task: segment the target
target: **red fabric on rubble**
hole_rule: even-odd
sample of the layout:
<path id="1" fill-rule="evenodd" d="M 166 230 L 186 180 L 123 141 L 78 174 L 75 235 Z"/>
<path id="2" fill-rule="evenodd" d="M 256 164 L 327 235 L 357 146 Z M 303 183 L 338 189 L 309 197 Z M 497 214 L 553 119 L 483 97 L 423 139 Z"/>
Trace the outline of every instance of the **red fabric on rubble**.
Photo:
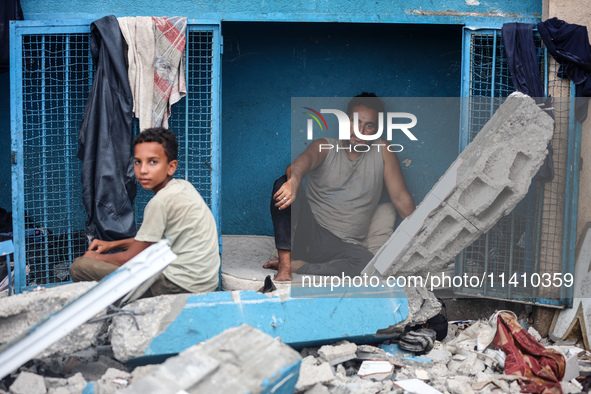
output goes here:
<path id="1" fill-rule="evenodd" d="M 505 362 L 505 374 L 523 376 L 525 380 L 520 381 L 522 392 L 535 393 L 562 393 L 560 382 L 564 376 L 566 363 L 563 355 L 554 349 L 546 349 L 524 329 L 510 313 L 500 312 L 497 318 L 497 331 L 493 343 L 497 347 L 503 350 L 507 356 Z"/>

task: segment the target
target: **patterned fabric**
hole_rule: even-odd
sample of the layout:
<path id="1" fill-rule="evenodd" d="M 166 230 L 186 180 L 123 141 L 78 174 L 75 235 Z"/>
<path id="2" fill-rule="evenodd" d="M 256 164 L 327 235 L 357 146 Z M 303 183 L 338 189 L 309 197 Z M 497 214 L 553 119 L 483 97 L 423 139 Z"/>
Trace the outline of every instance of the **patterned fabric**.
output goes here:
<path id="1" fill-rule="evenodd" d="M 120 28 L 128 47 L 127 55 L 128 63 L 128 76 L 133 97 L 133 110 L 134 114 L 139 120 L 140 131 L 152 127 L 152 110 L 154 86 L 154 23 L 151 17 L 119 17 L 118 22 Z"/>
<path id="2" fill-rule="evenodd" d="M 505 374 L 525 377 L 521 382 L 522 392 L 535 393 L 562 393 L 560 382 L 564 376 L 566 363 L 563 355 L 554 349 L 548 349 L 543 346 L 528 333 L 511 314 L 502 311 L 497 318 L 497 330 L 493 344 L 504 351 L 506 355 L 505 366 Z"/>
<path id="3" fill-rule="evenodd" d="M 167 127 L 172 105 L 186 95 L 185 66 L 185 60 L 183 55 L 186 43 L 186 35 L 187 21 L 186 17 L 152 17 L 155 24 L 154 34 L 155 38 L 154 83 L 152 121 L 154 127 L 160 126 Z"/>

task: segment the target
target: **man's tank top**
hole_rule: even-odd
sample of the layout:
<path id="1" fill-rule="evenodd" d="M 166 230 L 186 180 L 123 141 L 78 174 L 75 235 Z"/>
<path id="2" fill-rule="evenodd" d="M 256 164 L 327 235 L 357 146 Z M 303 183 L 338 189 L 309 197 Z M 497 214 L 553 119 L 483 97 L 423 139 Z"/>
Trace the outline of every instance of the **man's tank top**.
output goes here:
<path id="1" fill-rule="evenodd" d="M 383 186 L 383 173 L 384 169 L 382 153 L 375 145 L 367 152 L 362 153 L 354 160 L 349 157 L 340 140 L 327 138 L 327 143 L 332 144 L 333 148 L 329 150 L 328 155 L 322 164 L 308 174 L 308 180 L 306 192 L 314 217 L 321 226 L 330 231 L 344 241 L 364 245 L 370 221 L 379 201 Z"/>

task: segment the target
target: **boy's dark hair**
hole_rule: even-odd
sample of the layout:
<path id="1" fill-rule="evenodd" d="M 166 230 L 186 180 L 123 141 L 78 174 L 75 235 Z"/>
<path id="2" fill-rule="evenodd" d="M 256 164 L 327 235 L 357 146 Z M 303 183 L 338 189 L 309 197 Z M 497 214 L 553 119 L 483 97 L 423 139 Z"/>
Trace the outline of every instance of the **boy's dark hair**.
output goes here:
<path id="1" fill-rule="evenodd" d="M 147 142 L 156 142 L 162 144 L 169 163 L 170 161 L 177 160 L 178 150 L 178 143 L 175 134 L 171 131 L 163 127 L 147 128 L 137 135 L 135 137 L 133 141 L 134 148 L 137 144 Z"/>
<path id="2" fill-rule="evenodd" d="M 362 105 L 368 108 L 376 110 L 379 114 L 380 112 L 385 113 L 385 107 L 383 101 L 377 97 L 375 93 L 362 92 L 362 93 L 352 98 L 348 104 L 347 109 L 347 116 L 352 116 L 353 108 L 357 106 Z"/>

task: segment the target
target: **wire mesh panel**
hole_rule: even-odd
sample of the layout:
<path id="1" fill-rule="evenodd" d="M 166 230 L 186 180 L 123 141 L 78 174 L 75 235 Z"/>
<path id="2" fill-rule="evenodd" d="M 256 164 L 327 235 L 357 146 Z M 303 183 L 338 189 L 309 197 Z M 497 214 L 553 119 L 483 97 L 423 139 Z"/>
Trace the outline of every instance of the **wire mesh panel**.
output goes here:
<path id="1" fill-rule="evenodd" d="M 68 271 L 73 259 L 83 254 L 88 244 L 84 230 L 87 216 L 83 206 L 80 174 L 82 162 L 76 158 L 78 148 L 78 132 L 91 86 L 94 72 L 90 46 L 90 22 L 72 26 L 38 26 L 21 22 L 12 32 L 11 62 L 13 179 L 13 220 L 15 248 L 15 291 L 19 292 L 31 286 L 54 284 L 70 281 Z M 188 27 L 187 62 L 187 84 L 188 96 L 173 106 L 173 114 L 169 122 L 170 128 L 177 133 L 179 144 L 179 168 L 174 177 L 188 180 L 196 187 L 210 207 L 214 208 L 214 216 L 219 223 L 219 162 L 219 125 L 215 113 L 219 114 L 218 86 L 219 80 L 219 26 L 193 26 Z M 137 222 L 141 223 L 144 207 L 153 194 L 140 188 L 136 202 Z"/>
<path id="2" fill-rule="evenodd" d="M 504 217 L 489 231 L 482 235 L 459 255 L 456 262 L 456 274 L 481 277 L 485 273 L 486 282 L 482 288 L 459 287 L 455 291 L 460 294 L 477 294 L 495 298 L 501 298 L 527 302 L 538 302 L 551 305 L 561 305 L 561 286 L 542 286 L 543 274 L 563 273 L 564 263 L 562 254 L 566 235 L 563 231 L 565 220 L 564 208 L 568 191 L 565 184 L 566 168 L 571 160 L 568 146 L 569 134 L 574 132 L 569 126 L 569 91 L 556 91 L 556 86 L 564 86 L 556 75 L 555 66 L 550 62 L 550 72 L 546 71 L 546 57 L 541 39 L 536 36 L 534 40 L 539 56 L 540 75 L 548 75 L 547 85 L 548 93 L 554 97 L 555 115 L 555 130 L 552 142 L 555 176 L 551 182 L 532 181 L 528 194 L 508 215 Z M 466 146 L 483 127 L 506 97 L 514 90 L 504 51 L 500 30 L 466 32 L 465 56 L 469 56 L 469 68 L 464 91 L 469 98 L 469 103 L 464 124 L 462 148 Z"/>
<path id="3" fill-rule="evenodd" d="M 80 174 L 81 162 L 75 157 L 78 147 L 78 132 L 93 74 L 90 52 L 90 35 L 86 33 L 67 34 L 37 34 L 23 35 L 21 42 L 22 67 L 21 71 L 22 123 L 22 162 L 24 185 L 22 196 L 24 200 L 24 212 L 19 213 L 25 230 L 23 236 L 14 240 L 24 248 L 25 273 L 21 272 L 21 286 L 31 286 L 69 281 L 68 269 L 74 256 L 80 255 L 86 250 L 87 242 L 83 230 L 86 217 L 81 198 Z"/>
<path id="4" fill-rule="evenodd" d="M 174 177 L 180 179 L 185 179 L 193 184 L 208 205 L 212 209 L 215 202 L 213 198 L 214 182 L 214 171 L 215 163 L 219 162 L 219 148 L 214 147 L 213 141 L 214 93 L 214 82 L 219 76 L 214 60 L 215 36 L 215 30 L 197 26 L 189 26 L 187 38 L 186 58 L 187 80 L 187 96 L 173 106 L 172 116 L 169 120 L 169 128 L 176 133 L 179 146 L 178 167 Z M 143 209 L 154 193 L 139 188 L 136 200 L 136 221 L 139 227 L 143 218 Z"/>

